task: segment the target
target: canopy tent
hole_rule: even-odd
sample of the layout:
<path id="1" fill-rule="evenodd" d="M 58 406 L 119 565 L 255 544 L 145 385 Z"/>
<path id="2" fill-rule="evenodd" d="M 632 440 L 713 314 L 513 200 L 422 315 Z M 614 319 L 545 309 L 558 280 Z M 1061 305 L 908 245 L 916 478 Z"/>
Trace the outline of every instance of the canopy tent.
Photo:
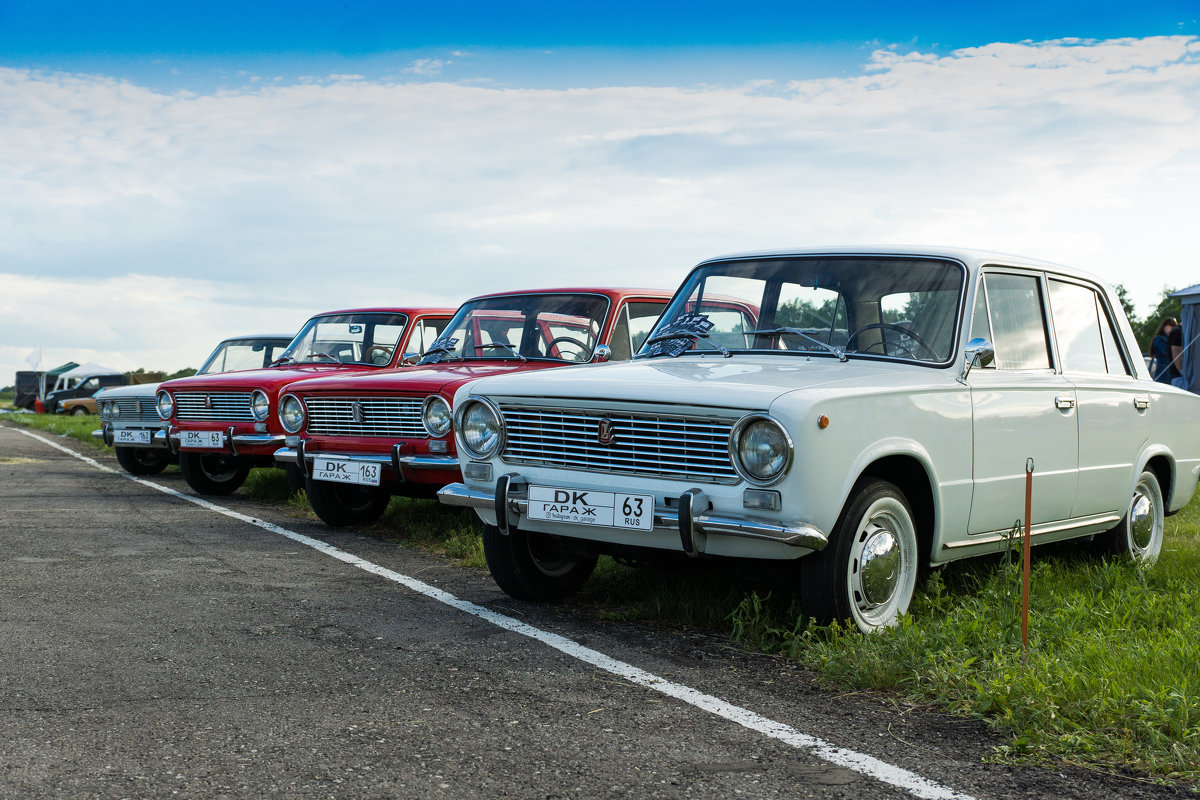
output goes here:
<path id="1" fill-rule="evenodd" d="M 1186 381 L 1186 387 L 1189 391 L 1200 393 L 1200 359 L 1197 355 L 1197 341 L 1200 337 L 1200 283 L 1172 293 L 1171 297 L 1179 298 L 1182 304 L 1180 323 L 1182 330 L 1182 374 Z"/>

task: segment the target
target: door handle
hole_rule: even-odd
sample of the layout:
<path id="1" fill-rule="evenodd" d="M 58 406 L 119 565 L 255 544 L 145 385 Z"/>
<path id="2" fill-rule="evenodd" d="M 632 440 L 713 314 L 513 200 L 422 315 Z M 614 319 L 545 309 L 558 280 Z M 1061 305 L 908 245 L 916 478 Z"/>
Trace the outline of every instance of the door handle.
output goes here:
<path id="1" fill-rule="evenodd" d="M 1075 405 L 1075 398 L 1064 396 L 1059 396 L 1055 398 L 1055 404 L 1058 409 L 1072 409 Z"/>
<path id="2" fill-rule="evenodd" d="M 1147 410 L 1150 406 L 1150 399 L 1147 397 L 1140 396 L 1133 398 L 1133 404 L 1137 410 Z"/>

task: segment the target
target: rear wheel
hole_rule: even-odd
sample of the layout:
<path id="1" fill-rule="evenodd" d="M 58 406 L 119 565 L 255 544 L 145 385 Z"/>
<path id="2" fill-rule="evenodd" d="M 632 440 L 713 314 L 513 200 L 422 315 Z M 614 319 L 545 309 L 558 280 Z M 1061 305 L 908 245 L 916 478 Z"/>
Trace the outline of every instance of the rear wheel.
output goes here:
<path id="1" fill-rule="evenodd" d="M 801 594 L 805 612 L 822 625 L 836 621 L 852 621 L 859 630 L 866 633 L 895 625 L 901 615 L 907 611 L 917 584 L 919 550 L 913 514 L 903 494 L 893 483 L 869 478 L 856 485 L 849 502 L 835 526 L 826 549 L 801 558 Z"/>
<path id="2" fill-rule="evenodd" d="M 115 451 L 118 462 L 129 473 L 143 476 L 154 475 L 162 472 L 169 464 L 171 459 L 168 451 L 144 448 L 122 447 L 117 447 Z"/>
<path id="3" fill-rule="evenodd" d="M 1162 548 L 1164 529 L 1164 502 L 1157 478 L 1151 471 L 1143 471 L 1139 477 L 1120 523 L 1112 529 L 1096 536 L 1092 546 L 1102 554 L 1128 558 L 1139 563 L 1152 564 L 1157 560 Z"/>
<path id="4" fill-rule="evenodd" d="M 207 454 L 190 452 L 181 452 L 179 456 L 180 470 L 185 480 L 194 491 L 207 495 L 227 495 L 239 488 L 245 480 L 251 468 L 250 464 L 232 455 L 216 453 Z"/>
<path id="5" fill-rule="evenodd" d="M 315 480 L 310 476 L 305 479 L 306 493 L 312 509 L 325 524 L 337 527 L 367 524 L 375 521 L 382 515 L 391 499 L 391 495 L 381 488 Z"/>
<path id="6" fill-rule="evenodd" d="M 72 416 L 86 416 L 88 413 L 87 409 L 81 406 L 76 406 L 70 412 Z"/>
<path id="7" fill-rule="evenodd" d="M 504 592 L 515 599 L 537 601 L 551 601 L 561 599 L 578 591 L 591 575 L 597 563 L 597 557 L 568 553 L 565 540 L 542 533 L 529 533 L 514 529 L 506 536 L 495 526 L 483 524 L 482 535 L 484 554 L 493 579 Z"/>

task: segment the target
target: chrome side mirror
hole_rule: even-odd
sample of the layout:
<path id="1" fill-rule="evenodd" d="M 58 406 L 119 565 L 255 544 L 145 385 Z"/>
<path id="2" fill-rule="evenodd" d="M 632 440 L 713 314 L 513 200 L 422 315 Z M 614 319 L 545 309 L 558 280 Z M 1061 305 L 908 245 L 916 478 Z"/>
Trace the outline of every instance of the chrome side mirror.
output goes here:
<path id="1" fill-rule="evenodd" d="M 967 344 L 962 372 L 957 380 L 961 383 L 965 384 L 970 371 L 974 366 L 986 367 L 992 364 L 994 360 L 994 347 L 988 339 L 981 337 L 970 340 Z"/>
<path id="2" fill-rule="evenodd" d="M 596 363 L 604 363 L 610 360 L 611 356 L 611 349 L 608 345 L 600 344 L 595 347 L 592 360 Z"/>

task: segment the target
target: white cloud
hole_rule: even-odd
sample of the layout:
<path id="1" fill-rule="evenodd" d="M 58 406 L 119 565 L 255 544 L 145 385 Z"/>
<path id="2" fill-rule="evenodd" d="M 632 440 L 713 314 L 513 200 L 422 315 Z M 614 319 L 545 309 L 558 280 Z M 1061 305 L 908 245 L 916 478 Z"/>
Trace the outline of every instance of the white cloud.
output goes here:
<path id="1" fill-rule="evenodd" d="M 0 385 L 38 343 L 49 316 L 11 318 L 8 311 L 65 304 L 52 325 L 62 360 L 120 354 L 132 366 L 174 369 L 196 361 L 222 335 L 297 325 L 309 313 L 332 307 L 423 298 L 452 303 L 478 291 L 575 282 L 673 286 L 698 259 L 723 252 L 795 245 L 880 242 L 959 244 L 1027 254 L 1082 266 L 1129 287 L 1143 312 L 1164 286 L 1200 282 L 1193 235 L 1200 162 L 1200 41 L 1184 36 L 1093 42 L 1000 43 L 944 55 L 879 50 L 861 76 L 730 88 L 610 87 L 553 91 L 423 82 L 380 83 L 345 75 L 288 86 L 273 82 L 238 91 L 166 94 L 99 76 L 0 69 L 0 308 Z M 147 280 L 167 282 L 132 313 L 121 298 Z M 199 299 L 182 303 L 184 287 Z"/>
<path id="2" fill-rule="evenodd" d="M 447 64 L 452 63 L 447 60 L 426 58 L 414 60 L 407 69 L 406 67 L 403 71 L 408 74 L 414 74 L 429 77 L 439 75 Z"/>

